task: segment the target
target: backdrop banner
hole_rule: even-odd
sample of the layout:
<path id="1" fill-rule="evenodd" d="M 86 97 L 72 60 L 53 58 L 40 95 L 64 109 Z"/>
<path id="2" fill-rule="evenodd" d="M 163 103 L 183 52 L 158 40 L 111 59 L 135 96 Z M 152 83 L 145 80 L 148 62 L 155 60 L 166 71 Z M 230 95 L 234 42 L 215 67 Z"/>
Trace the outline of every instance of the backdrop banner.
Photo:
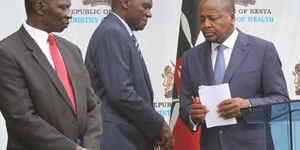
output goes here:
<path id="1" fill-rule="evenodd" d="M 151 78 L 152 84 L 155 94 L 155 100 L 154 105 L 159 113 L 164 116 L 165 120 L 169 121 L 170 111 L 172 96 L 170 96 L 172 90 L 173 76 L 172 78 L 173 70 L 173 65 L 176 55 L 176 49 L 178 38 L 179 18 L 180 16 L 181 0 L 153 0 L 153 8 L 151 9 L 153 17 L 148 22 L 148 24 L 144 30 L 135 33 L 138 40 Z M 74 43 L 80 47 L 84 59 L 89 40 L 93 32 L 107 14 L 111 11 L 110 6 L 111 0 L 78 0 L 72 1 L 72 5 L 70 11 L 73 17 L 70 21 L 69 27 L 59 35 Z M 26 19 L 24 4 L 24 1 L 16 0 L 0 0 L 0 13 L 1 17 L 0 32 L 0 40 L 1 40 L 19 29 L 22 24 Z M 7 139 L 5 124 L 3 117 L 0 114 L 0 150 L 5 150 Z"/>
<path id="2" fill-rule="evenodd" d="M 300 99 L 300 52 L 297 48 L 297 44 L 300 40 L 300 30 L 298 26 L 300 25 L 300 1 L 296 0 L 283 1 L 277 0 L 236 0 L 236 24 L 238 28 L 244 32 L 266 39 L 274 43 L 277 49 L 282 62 L 284 72 L 287 82 L 289 93 L 291 99 Z M 153 0 L 152 17 L 146 26 L 145 30 L 135 33 L 139 42 L 150 76 L 155 95 L 155 100 L 154 105 L 157 111 L 169 122 L 171 112 L 170 110 L 172 103 L 172 94 L 173 90 L 179 31 L 182 4 L 182 0 Z M 87 46 L 92 33 L 110 11 L 110 6 L 111 0 L 77 0 L 72 2 L 71 12 L 73 16 L 70 22 L 69 28 L 59 35 L 71 41 L 80 47 L 84 58 Z M 22 24 L 26 19 L 24 5 L 24 1 L 16 0 L 0 0 L 0 13 L 1 17 L 0 32 L 0 40 L 19 29 Z M 5 150 L 7 140 L 7 136 L 4 119 L 0 113 L 0 150 Z M 203 37 L 199 36 L 197 42 L 203 41 Z"/>

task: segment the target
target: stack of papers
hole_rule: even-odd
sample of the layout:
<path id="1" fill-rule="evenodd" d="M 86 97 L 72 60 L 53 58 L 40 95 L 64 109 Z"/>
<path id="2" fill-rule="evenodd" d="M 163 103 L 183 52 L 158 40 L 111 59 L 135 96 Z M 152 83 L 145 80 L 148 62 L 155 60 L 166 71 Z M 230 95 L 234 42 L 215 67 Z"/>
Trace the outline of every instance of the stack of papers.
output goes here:
<path id="1" fill-rule="evenodd" d="M 222 84 L 211 86 L 199 86 L 199 96 L 202 104 L 206 105 L 209 111 L 206 116 L 205 119 L 206 124 L 207 128 L 212 128 L 210 127 L 229 125 L 235 124 L 237 123 L 236 118 L 224 119 L 220 117 L 219 118 L 219 113 L 217 111 L 217 105 L 221 102 L 227 99 L 231 99 L 231 96 L 229 87 L 228 83 L 224 83 L 226 84 Z"/>

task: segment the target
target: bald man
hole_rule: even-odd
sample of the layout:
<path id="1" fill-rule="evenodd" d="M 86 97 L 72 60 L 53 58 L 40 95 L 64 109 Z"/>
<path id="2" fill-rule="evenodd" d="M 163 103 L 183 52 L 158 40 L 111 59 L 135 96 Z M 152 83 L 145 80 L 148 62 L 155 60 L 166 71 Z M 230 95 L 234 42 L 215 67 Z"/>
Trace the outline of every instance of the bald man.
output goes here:
<path id="1" fill-rule="evenodd" d="M 101 150 L 153 150 L 154 145 L 159 146 L 161 150 L 168 150 L 172 148 L 174 143 L 170 129 L 164 119 L 153 107 L 153 92 L 150 80 L 146 66 L 144 62 L 141 50 L 135 37 L 133 31 L 143 30 L 147 23 L 148 19 L 152 17 L 150 9 L 152 8 L 152 0 L 112 0 L 112 11 L 103 21 L 95 31 L 91 38 L 88 48 L 86 56 L 85 64 L 89 72 L 94 90 L 101 100 L 103 104 L 101 113 L 104 121 L 103 126 L 104 131 L 101 143 Z"/>

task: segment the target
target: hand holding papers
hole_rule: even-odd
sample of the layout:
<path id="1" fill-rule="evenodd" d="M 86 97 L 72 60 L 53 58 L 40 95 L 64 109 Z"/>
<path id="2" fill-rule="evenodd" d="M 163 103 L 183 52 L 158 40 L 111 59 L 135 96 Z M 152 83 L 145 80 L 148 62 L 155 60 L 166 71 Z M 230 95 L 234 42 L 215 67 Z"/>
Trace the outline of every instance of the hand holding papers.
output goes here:
<path id="1" fill-rule="evenodd" d="M 199 95 L 201 99 L 201 103 L 207 106 L 207 107 L 210 111 L 206 114 L 205 120 L 207 127 L 208 128 L 212 128 L 210 127 L 229 125 L 236 124 L 236 118 L 224 119 L 220 117 L 218 111 L 217 113 L 217 108 L 218 104 L 227 99 L 231 99 L 231 96 L 228 84 L 226 83 L 227 84 L 223 84 L 211 86 L 200 86 L 199 89 Z"/>
<path id="2" fill-rule="evenodd" d="M 194 98 L 192 95 L 192 98 L 193 104 L 189 106 L 189 112 L 191 121 L 195 124 L 197 124 L 201 122 L 205 119 L 205 116 L 209 111 L 206 106 L 201 104 L 199 97 Z"/>

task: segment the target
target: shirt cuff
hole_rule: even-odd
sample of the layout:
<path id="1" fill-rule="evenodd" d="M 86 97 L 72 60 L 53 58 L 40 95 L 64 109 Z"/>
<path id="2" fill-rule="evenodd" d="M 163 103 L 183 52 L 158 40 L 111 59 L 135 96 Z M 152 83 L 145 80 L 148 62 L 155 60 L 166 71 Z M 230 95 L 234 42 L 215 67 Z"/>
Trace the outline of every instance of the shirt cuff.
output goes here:
<path id="1" fill-rule="evenodd" d="M 252 107 L 252 104 L 250 100 L 251 99 L 247 99 L 249 104 L 249 107 Z"/>

